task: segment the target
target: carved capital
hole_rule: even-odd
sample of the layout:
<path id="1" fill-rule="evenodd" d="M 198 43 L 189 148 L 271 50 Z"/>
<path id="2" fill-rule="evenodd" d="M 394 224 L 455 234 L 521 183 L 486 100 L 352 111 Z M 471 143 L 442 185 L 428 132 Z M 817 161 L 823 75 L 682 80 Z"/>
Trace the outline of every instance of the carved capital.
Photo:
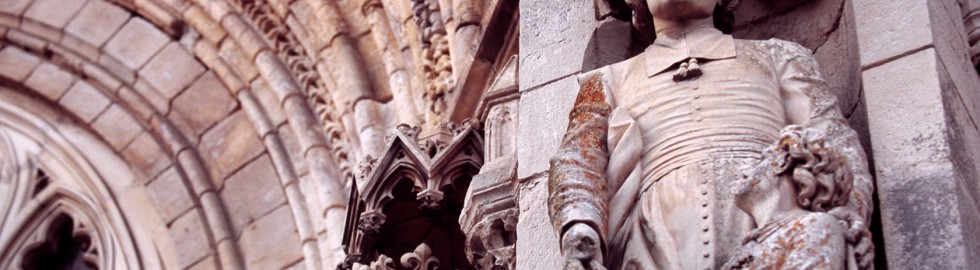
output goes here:
<path id="1" fill-rule="evenodd" d="M 380 231 L 381 226 L 384 224 L 386 216 L 379 211 L 372 211 L 370 212 L 366 212 L 361 214 L 359 218 L 357 228 L 364 233 L 368 235 L 377 235 Z"/>
<path id="2" fill-rule="evenodd" d="M 421 209 L 431 211 L 437 211 L 441 209 L 441 205 L 444 198 L 443 192 L 436 190 L 428 189 L 421 192 L 417 194 L 417 200 Z"/>

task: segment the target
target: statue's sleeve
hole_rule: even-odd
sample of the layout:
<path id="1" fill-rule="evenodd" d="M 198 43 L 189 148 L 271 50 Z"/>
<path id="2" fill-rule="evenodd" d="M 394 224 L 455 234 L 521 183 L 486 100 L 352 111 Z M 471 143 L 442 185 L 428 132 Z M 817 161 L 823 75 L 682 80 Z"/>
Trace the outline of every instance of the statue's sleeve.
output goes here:
<path id="1" fill-rule="evenodd" d="M 605 247 L 608 215 L 607 197 L 608 187 L 604 175 L 609 159 L 607 146 L 608 120 L 612 107 L 607 101 L 603 88 L 601 75 L 597 74 L 588 78 L 582 83 L 574 105 L 569 115 L 569 124 L 558 151 L 550 161 L 549 190 L 549 212 L 554 226 L 560 237 L 567 228 L 576 223 L 584 223 L 594 228 L 601 238 L 602 246 Z"/>
<path id="2" fill-rule="evenodd" d="M 808 49 L 792 42 L 777 40 L 768 41 L 774 53 L 774 60 L 777 71 L 780 76 L 780 86 L 789 123 L 817 129 L 824 132 L 829 143 L 839 146 L 846 158 L 850 169 L 854 177 L 854 183 L 848 207 L 856 211 L 863 219 L 865 227 L 869 225 L 870 216 L 873 211 L 871 197 L 873 186 L 872 179 L 868 167 L 866 154 L 861 146 L 858 135 L 847 123 L 840 110 L 836 96 L 829 91 L 829 86 L 820 74 L 817 63 Z"/>

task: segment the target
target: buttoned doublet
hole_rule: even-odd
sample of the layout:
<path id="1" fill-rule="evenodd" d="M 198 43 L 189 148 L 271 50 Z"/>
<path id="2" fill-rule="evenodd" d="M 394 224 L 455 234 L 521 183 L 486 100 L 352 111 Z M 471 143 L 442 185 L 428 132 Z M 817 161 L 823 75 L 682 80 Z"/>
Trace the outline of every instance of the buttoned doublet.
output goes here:
<path id="1" fill-rule="evenodd" d="M 587 220 L 596 215 L 562 215 L 568 209 L 552 209 L 560 218 L 559 228 L 570 222 L 587 222 L 596 226 L 605 226 L 603 240 L 607 247 L 607 265 L 616 269 L 712 269 L 720 267 L 728 258 L 742 235 L 753 227 L 750 217 L 736 208 L 728 184 L 749 165 L 755 165 L 763 148 L 775 141 L 781 128 L 787 125 L 822 126 L 826 122 L 843 123 L 833 96 L 829 94 L 809 50 L 793 43 L 774 39 L 763 41 L 737 40 L 712 28 L 699 28 L 684 33 L 675 39 L 661 37 L 643 53 L 628 60 L 581 75 L 585 78 L 600 74 L 606 101 L 612 110 L 608 118 L 608 163 L 605 173 L 604 197 L 608 203 L 608 220 Z M 693 58 L 698 64 L 702 74 L 681 80 L 674 79 L 679 66 Z"/>

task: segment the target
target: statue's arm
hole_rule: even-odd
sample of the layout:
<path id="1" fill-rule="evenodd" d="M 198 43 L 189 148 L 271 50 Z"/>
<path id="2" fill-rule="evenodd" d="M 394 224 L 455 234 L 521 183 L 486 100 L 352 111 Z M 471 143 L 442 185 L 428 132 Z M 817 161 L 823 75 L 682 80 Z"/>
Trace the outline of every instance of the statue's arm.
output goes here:
<path id="1" fill-rule="evenodd" d="M 836 97 L 829 91 L 829 87 L 820 74 L 817 63 L 808 49 L 797 44 L 785 41 L 769 40 L 774 43 L 774 51 L 783 52 L 774 59 L 781 74 L 780 82 L 789 124 L 795 124 L 824 131 L 828 144 L 837 146 L 845 157 L 853 177 L 853 183 L 850 199 L 846 206 L 830 210 L 831 214 L 847 222 L 850 227 L 846 236 L 848 243 L 853 246 L 859 269 L 870 269 L 874 256 L 869 227 L 873 208 L 872 204 L 873 180 L 869 170 L 866 153 L 860 143 L 858 135 L 847 123 L 840 110 Z"/>
<path id="2" fill-rule="evenodd" d="M 549 210 L 552 222 L 564 246 L 566 230 L 578 224 L 585 224 L 595 231 L 599 237 L 597 245 L 604 246 L 608 216 L 606 194 L 608 190 L 604 175 L 609 156 L 607 146 L 608 119 L 611 109 L 605 98 L 600 75 L 594 75 L 582 83 L 574 106 L 569 116 L 568 128 L 557 152 L 551 160 L 550 175 L 548 183 L 549 191 Z M 562 250 L 567 254 L 569 250 Z"/>
<path id="3" fill-rule="evenodd" d="M 820 74 L 817 63 L 808 49 L 797 44 L 785 41 L 771 40 L 767 42 L 773 42 L 777 52 L 782 52 L 774 60 L 781 71 L 780 85 L 789 124 L 795 124 L 823 131 L 830 143 L 839 147 L 847 160 L 850 169 L 854 177 L 854 182 L 851 199 L 848 206 L 858 214 L 865 228 L 873 210 L 871 198 L 873 187 L 872 179 L 868 167 L 866 154 L 860 143 L 858 135 L 847 123 L 840 110 L 836 97 L 829 90 L 829 86 Z"/>

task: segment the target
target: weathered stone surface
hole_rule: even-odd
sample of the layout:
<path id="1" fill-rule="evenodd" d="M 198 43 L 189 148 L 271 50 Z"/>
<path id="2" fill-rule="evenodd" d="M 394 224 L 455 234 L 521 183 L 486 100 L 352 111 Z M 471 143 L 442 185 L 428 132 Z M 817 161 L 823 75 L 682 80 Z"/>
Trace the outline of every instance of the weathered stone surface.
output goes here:
<path id="1" fill-rule="evenodd" d="M 130 16 L 128 12 L 120 8 L 105 1 L 97 0 L 90 0 L 79 12 L 66 27 L 65 31 L 94 45 L 99 46 L 106 42 L 113 33 L 122 26 Z"/>
<path id="2" fill-rule="evenodd" d="M 140 18 L 131 18 L 108 42 L 103 49 L 106 53 L 114 57 L 132 69 L 138 69 L 168 42 L 169 38 L 150 23 Z"/>
<path id="3" fill-rule="evenodd" d="M 218 268 L 216 260 L 213 256 L 209 256 L 186 269 L 189 270 L 207 270 L 216 269 Z"/>
<path id="4" fill-rule="evenodd" d="M 201 134 L 215 123 L 226 116 L 237 107 L 237 103 L 231 96 L 227 90 L 213 73 L 208 72 L 201 76 L 185 91 L 176 97 L 172 103 L 172 112 L 180 115 L 187 122 L 178 122 L 178 125 L 187 125 L 184 128 L 189 131 L 188 135 L 195 137 Z"/>
<path id="5" fill-rule="evenodd" d="M 56 101 L 65 93 L 75 80 L 75 76 L 50 63 L 41 63 L 31 74 L 25 82 L 26 86 L 40 93 L 44 96 L 51 100 Z"/>
<path id="6" fill-rule="evenodd" d="M 231 214 L 232 224 L 236 231 L 240 231 L 252 222 L 258 219 L 273 209 L 285 203 L 283 191 L 277 180 L 278 178 L 268 156 L 264 155 L 250 163 L 234 174 L 228 177 L 221 192 L 221 197 Z"/>
<path id="7" fill-rule="evenodd" d="M 926 2 L 918 1 L 861 0 L 853 0 L 858 36 L 858 43 L 861 50 L 861 62 L 863 66 L 879 62 L 888 58 L 921 48 L 933 42 L 932 33 L 930 29 L 929 12 Z"/>
<path id="8" fill-rule="evenodd" d="M 889 266 L 917 268 L 966 268 L 970 250 L 963 240 L 966 232 L 975 230 L 964 225 L 964 219 L 976 219 L 976 215 L 968 215 L 958 202 L 961 187 L 956 183 L 965 176 L 957 175 L 949 156 L 952 146 L 947 139 L 950 135 L 945 114 L 939 73 L 934 68 L 924 69 L 918 67 L 936 67 L 937 59 L 936 50 L 927 49 L 865 71 L 864 78 L 870 131 L 877 174 L 877 185 L 880 203 L 884 238 Z"/>
<path id="9" fill-rule="evenodd" d="M 516 246 L 518 251 L 517 258 L 517 269 L 562 269 L 562 256 L 559 247 L 558 236 L 553 228 L 548 211 L 547 201 L 548 195 L 547 176 L 532 179 L 523 184 L 520 188 L 519 202 L 520 208 L 520 216 L 517 227 L 518 236 Z"/>
<path id="10" fill-rule="evenodd" d="M 61 98 L 58 103 L 71 111 L 84 122 L 90 122 L 104 110 L 111 102 L 102 92 L 86 82 L 82 81 L 77 81 Z"/>
<path id="11" fill-rule="evenodd" d="M 20 14 L 29 7 L 33 0 L 4 0 L 0 6 L 0 11 L 3 11 L 5 13 L 16 14 Z"/>
<path id="12" fill-rule="evenodd" d="M 49 25 L 56 28 L 64 27 L 75 14 L 88 0 L 69 1 L 51 0 L 35 0 L 24 14 L 24 17 L 34 20 L 44 22 Z"/>
<path id="13" fill-rule="evenodd" d="M 288 206 L 282 206 L 248 226 L 242 233 L 240 243 L 246 264 L 255 269 L 279 269 L 300 260 L 303 255 L 300 248 L 283 248 L 287 247 L 300 247 L 300 242 Z"/>
<path id="14" fill-rule="evenodd" d="M 150 133 L 144 132 L 132 142 L 123 150 L 121 154 L 133 168 L 137 176 L 138 182 L 145 182 L 151 179 L 171 164 L 171 159 L 163 150 Z"/>
<path id="15" fill-rule="evenodd" d="M 581 71 L 590 70 L 628 58 L 627 51 L 630 41 L 630 27 L 628 23 L 608 19 L 602 23 L 594 20 L 593 1 L 587 0 L 569 1 L 524 1 L 520 2 L 521 18 L 520 87 L 522 91 L 539 86 L 543 83 L 561 78 Z"/>
<path id="16" fill-rule="evenodd" d="M 220 188 L 225 177 L 261 152 L 265 148 L 257 137 L 246 117 L 242 112 L 236 112 L 217 124 L 203 135 L 199 147 L 202 157 L 208 165 L 216 187 Z"/>
<path id="17" fill-rule="evenodd" d="M 147 185 L 147 190 L 150 197 L 166 222 L 170 222 L 194 206 L 195 203 L 191 196 L 190 192 L 184 184 L 183 179 L 175 167 L 171 167 L 163 172 Z"/>
<path id="18" fill-rule="evenodd" d="M 526 92 L 521 97 L 519 125 L 517 135 L 518 179 L 524 179 L 538 173 L 544 172 L 548 169 L 550 157 L 557 151 L 561 139 L 567 127 L 568 119 L 568 113 L 571 109 L 579 88 L 576 77 L 569 77 L 534 90 Z"/>
<path id="19" fill-rule="evenodd" d="M 0 74 L 15 81 L 23 81 L 40 62 L 40 60 L 35 56 L 16 47 L 9 46 L 0 51 Z"/>
<path id="20" fill-rule="evenodd" d="M 189 211 L 171 224 L 170 231 L 175 240 L 175 249 L 182 269 L 190 266 L 201 259 L 211 254 L 211 246 L 205 233 L 202 221 L 202 215 L 197 211 Z"/>
<path id="21" fill-rule="evenodd" d="M 171 42 L 152 58 L 148 64 L 139 71 L 139 75 L 144 78 L 167 98 L 172 98 L 179 93 L 206 69 L 185 49 L 178 42 Z"/>
<path id="22" fill-rule="evenodd" d="M 144 130 L 136 120 L 132 118 L 131 113 L 118 105 L 112 105 L 93 122 L 92 126 L 115 150 L 121 150 L 140 134 Z"/>

